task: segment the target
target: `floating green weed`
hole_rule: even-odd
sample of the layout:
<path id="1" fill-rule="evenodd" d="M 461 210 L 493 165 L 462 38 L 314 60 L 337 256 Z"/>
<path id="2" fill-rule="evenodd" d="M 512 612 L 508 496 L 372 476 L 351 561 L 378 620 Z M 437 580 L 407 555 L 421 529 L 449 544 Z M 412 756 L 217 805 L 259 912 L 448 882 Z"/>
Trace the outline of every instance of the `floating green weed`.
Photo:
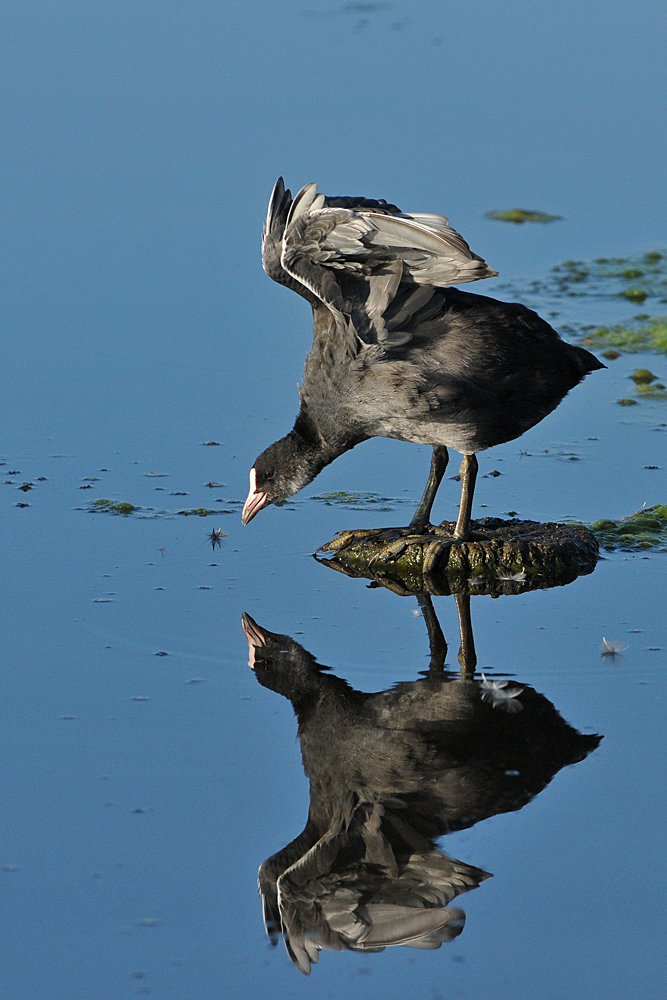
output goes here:
<path id="1" fill-rule="evenodd" d="M 663 383 L 655 383 L 655 385 L 637 385 L 637 391 L 642 398 L 666 400 L 667 398 L 667 392 Z"/>
<path id="2" fill-rule="evenodd" d="M 601 326 L 587 333 L 580 341 L 585 347 L 600 348 L 618 348 L 624 352 L 631 353 L 646 351 L 652 351 L 667 353 L 667 317 L 649 317 L 645 319 L 636 318 L 627 324 L 620 324 L 612 326 Z"/>
<path id="3" fill-rule="evenodd" d="M 98 512 L 127 516 L 131 514 L 135 514 L 142 519 L 172 518 L 176 515 L 188 516 L 192 515 L 202 517 L 217 515 L 232 514 L 233 510 L 225 509 L 210 509 L 203 507 L 194 508 L 175 511 L 161 510 L 151 507 L 140 507 L 127 502 L 119 502 L 108 499 L 99 499 L 89 503 L 86 508 L 81 508 L 93 513 Z"/>
<path id="4" fill-rule="evenodd" d="M 657 376 L 653 374 L 650 370 L 644 368 L 640 368 L 631 373 L 629 377 L 638 385 L 649 385 L 657 379 Z"/>
<path id="5" fill-rule="evenodd" d="M 188 516 L 193 515 L 204 517 L 216 514 L 232 513 L 229 511 L 208 509 L 203 507 L 198 508 L 184 509 L 177 512 L 178 515 Z"/>
<path id="6" fill-rule="evenodd" d="M 644 302 L 648 293 L 641 289 L 637 288 L 623 289 L 619 294 L 631 302 L 640 304 Z"/>
<path id="7" fill-rule="evenodd" d="M 128 502 L 119 502 L 103 498 L 90 502 L 88 509 L 92 512 L 105 512 L 127 516 L 140 509 L 134 505 Z"/>
<path id="8" fill-rule="evenodd" d="M 635 551 L 649 549 L 655 549 L 659 551 L 667 551 L 667 505 L 656 505 L 649 508 L 642 509 L 629 517 L 617 520 L 601 519 L 596 521 L 590 526 L 601 547 L 610 550 Z"/>
<path id="9" fill-rule="evenodd" d="M 330 506 L 342 506 L 354 510 L 361 510 L 373 507 L 380 511 L 392 511 L 393 505 L 410 502 L 406 499 L 388 498 L 375 493 L 369 492 L 335 491 L 314 496 L 310 498 Z"/>
<path id="10" fill-rule="evenodd" d="M 565 297 L 613 298 L 626 300 L 638 304 L 652 298 L 667 303 L 667 254 L 656 250 L 629 258 L 598 258 L 592 261 L 568 260 L 556 265 L 544 279 L 501 286 L 524 300 L 536 295 L 553 299 L 561 299 Z"/>
<path id="11" fill-rule="evenodd" d="M 633 258 L 599 258 L 590 263 L 568 260 L 552 269 L 553 278 L 546 281 L 545 285 L 562 294 L 567 292 L 572 284 L 588 283 L 586 289 L 577 289 L 577 294 L 583 294 L 609 297 L 620 296 L 633 303 L 641 303 L 649 296 L 664 297 L 666 293 L 667 263 L 662 253 L 655 251 Z M 640 282 L 642 283 L 628 286 L 629 282 Z"/>
<path id="12" fill-rule="evenodd" d="M 516 208 L 509 210 L 495 210 L 484 213 L 486 217 L 496 220 L 519 224 L 526 222 L 546 223 L 562 219 L 562 216 L 550 214 L 545 212 Z"/>

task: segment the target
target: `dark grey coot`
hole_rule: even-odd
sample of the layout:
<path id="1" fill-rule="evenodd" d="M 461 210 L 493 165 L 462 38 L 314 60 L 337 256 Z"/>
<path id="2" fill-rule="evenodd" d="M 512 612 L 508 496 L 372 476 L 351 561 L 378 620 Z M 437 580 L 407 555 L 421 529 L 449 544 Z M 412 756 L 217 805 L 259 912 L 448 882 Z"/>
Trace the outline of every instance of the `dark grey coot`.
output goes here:
<path id="1" fill-rule="evenodd" d="M 549 324 L 528 308 L 448 287 L 497 274 L 467 244 L 442 215 L 404 212 L 386 201 L 349 197 L 324 197 L 313 183 L 302 188 L 293 200 L 280 177 L 271 196 L 263 238 L 263 266 L 269 276 L 308 299 L 314 312 L 313 344 L 305 362 L 300 408 L 293 431 L 264 450 L 250 471 L 250 490 L 241 515 L 245 525 L 266 505 L 286 500 L 311 482 L 326 465 L 361 442 L 377 435 L 434 447 L 428 484 L 408 530 L 413 533 L 428 525 L 435 496 L 447 466 L 449 446 L 463 453 L 461 501 L 453 541 L 469 540 L 473 492 L 477 471 L 476 452 L 516 438 L 544 418 L 588 372 L 606 367 L 587 351 L 564 342 Z"/>
<path id="2" fill-rule="evenodd" d="M 322 949 L 370 952 L 397 945 L 432 949 L 461 934 L 466 915 L 448 904 L 489 877 L 487 872 L 445 854 L 436 840 L 498 814 L 519 810 L 541 792 L 561 768 L 582 761 L 600 743 L 601 736 L 581 734 L 567 724 L 547 698 L 525 685 L 507 689 L 503 682 L 474 681 L 471 673 L 457 679 L 443 669 L 447 648 L 431 603 L 422 604 L 429 631 L 432 652 L 430 671 L 421 677 L 375 693 L 356 691 L 289 636 L 269 632 L 244 613 L 242 623 L 249 646 L 249 663 L 259 684 L 290 699 L 297 716 L 303 766 L 310 783 L 310 803 L 304 831 L 260 866 L 259 878 L 266 930 L 275 945 L 282 933 L 291 960 L 306 974 Z M 428 609 L 437 627 L 429 626 Z"/>

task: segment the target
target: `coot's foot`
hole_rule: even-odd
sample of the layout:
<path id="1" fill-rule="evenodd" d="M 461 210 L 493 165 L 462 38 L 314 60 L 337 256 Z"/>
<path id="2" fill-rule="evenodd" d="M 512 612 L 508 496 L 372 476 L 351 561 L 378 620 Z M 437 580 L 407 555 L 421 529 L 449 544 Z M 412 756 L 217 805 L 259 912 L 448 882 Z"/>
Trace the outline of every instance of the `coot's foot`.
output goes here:
<path id="1" fill-rule="evenodd" d="M 352 544 L 366 538 L 375 540 L 378 535 L 384 535 L 385 531 L 399 531 L 403 529 L 356 529 L 336 532 L 335 538 L 332 541 L 325 543 L 316 549 L 314 555 L 323 550 L 335 552 L 339 552 Z"/>
<path id="2" fill-rule="evenodd" d="M 335 539 L 318 548 L 317 552 L 322 551 L 339 552 L 351 546 L 368 541 L 381 546 L 369 562 L 368 567 L 378 571 L 381 566 L 395 561 L 411 546 L 420 545 L 423 550 L 423 574 L 429 575 L 435 572 L 440 558 L 451 546 L 470 541 L 486 541 L 490 536 L 484 532 L 469 532 L 467 536 L 456 537 L 454 525 L 445 522 L 436 526 L 429 524 L 419 526 L 412 524 L 406 527 L 394 527 L 382 529 L 359 529 L 340 532 Z"/>
<path id="3" fill-rule="evenodd" d="M 488 534 L 481 532 L 470 532 L 465 536 L 456 537 L 449 527 L 426 525 L 420 531 L 414 527 L 389 529 L 374 536 L 373 541 L 377 543 L 386 537 L 389 543 L 381 548 L 369 562 L 369 569 L 378 563 L 383 564 L 399 558 L 410 545 L 422 545 L 423 549 L 422 573 L 429 576 L 436 570 L 440 557 L 454 545 L 471 541 L 481 541 L 489 538 Z"/>

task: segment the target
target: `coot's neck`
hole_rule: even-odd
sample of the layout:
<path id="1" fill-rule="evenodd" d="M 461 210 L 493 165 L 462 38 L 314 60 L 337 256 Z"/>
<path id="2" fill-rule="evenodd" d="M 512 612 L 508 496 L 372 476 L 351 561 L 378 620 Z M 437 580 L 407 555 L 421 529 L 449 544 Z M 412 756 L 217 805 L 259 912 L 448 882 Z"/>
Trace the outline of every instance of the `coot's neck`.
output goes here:
<path id="1" fill-rule="evenodd" d="M 312 479 L 325 467 L 346 451 L 354 447 L 362 438 L 350 434 L 329 419 L 321 420 L 314 418 L 303 401 L 294 426 L 289 436 L 294 440 L 300 450 L 307 454 L 309 463 L 313 471 Z"/>

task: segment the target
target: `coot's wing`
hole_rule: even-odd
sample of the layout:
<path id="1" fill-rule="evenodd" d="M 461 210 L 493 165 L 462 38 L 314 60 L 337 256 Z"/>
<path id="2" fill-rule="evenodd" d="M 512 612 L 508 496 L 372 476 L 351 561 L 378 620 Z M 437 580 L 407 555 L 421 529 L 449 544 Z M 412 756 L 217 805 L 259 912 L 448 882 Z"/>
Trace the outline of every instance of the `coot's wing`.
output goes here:
<path id="1" fill-rule="evenodd" d="M 292 204 L 291 191 L 285 188 L 283 178 L 279 177 L 273 189 L 269 203 L 266 220 L 262 234 L 262 261 L 264 269 L 271 278 L 279 283 L 294 287 L 294 283 L 282 268 L 281 259 L 283 244 L 283 235 L 288 214 Z"/>
<path id="2" fill-rule="evenodd" d="M 301 189 L 287 209 L 279 199 L 276 215 L 281 214 L 282 244 L 280 263 L 283 271 L 329 308 L 341 328 L 365 340 L 384 340 L 383 314 L 402 284 L 430 289 L 474 280 L 497 274 L 480 257 L 472 252 L 465 241 L 448 223 L 446 217 L 423 213 L 411 215 L 398 212 L 396 207 L 361 199 L 326 199 L 312 183 Z M 352 321 L 349 317 L 360 310 L 363 315 Z M 286 211 L 286 219 L 282 224 L 282 214 Z"/>

